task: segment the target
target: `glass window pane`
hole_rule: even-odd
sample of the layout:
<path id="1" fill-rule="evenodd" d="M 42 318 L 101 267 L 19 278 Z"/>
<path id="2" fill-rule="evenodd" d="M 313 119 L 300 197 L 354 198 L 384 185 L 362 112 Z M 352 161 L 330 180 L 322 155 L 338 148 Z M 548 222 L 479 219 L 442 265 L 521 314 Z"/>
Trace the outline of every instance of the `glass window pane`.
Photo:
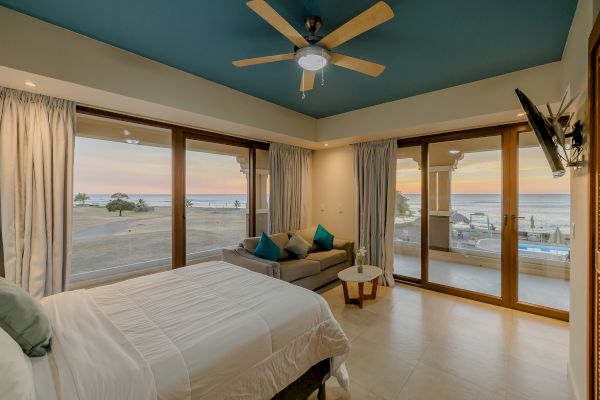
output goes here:
<path id="1" fill-rule="evenodd" d="M 236 246 L 248 235 L 248 215 L 247 211 L 248 189 L 248 160 L 249 152 L 247 148 L 205 142 L 197 140 L 186 140 L 186 258 L 188 263 L 204 257 L 218 255 L 221 248 Z"/>
<path id="2" fill-rule="evenodd" d="M 171 132 L 167 130 L 81 115 L 77 119 L 77 134 L 75 140 L 74 175 L 72 282 L 77 282 L 169 266 L 171 261 Z"/>
<path id="3" fill-rule="evenodd" d="M 570 285 L 569 281 L 570 263 L 570 180 L 568 172 L 562 177 L 554 179 L 542 150 L 533 132 L 526 132 L 519 135 L 519 192 L 518 215 L 519 219 L 518 240 L 518 264 L 519 272 L 518 291 L 519 301 L 564 310 L 569 310 Z"/>
<path id="4" fill-rule="evenodd" d="M 421 278 L 421 159 L 421 146 L 399 148 L 397 152 L 396 177 L 396 199 L 394 241 L 394 273 L 403 276 L 415 278 Z"/>
<path id="5" fill-rule="evenodd" d="M 257 199 L 256 232 L 259 237 L 262 232 L 268 233 L 270 232 L 269 223 L 269 152 L 266 150 L 256 150 L 257 161 Z"/>
<path id="6" fill-rule="evenodd" d="M 432 282 L 496 296 L 501 296 L 502 182 L 502 161 L 501 140 L 499 136 L 435 143 L 429 145 L 429 279 Z"/>

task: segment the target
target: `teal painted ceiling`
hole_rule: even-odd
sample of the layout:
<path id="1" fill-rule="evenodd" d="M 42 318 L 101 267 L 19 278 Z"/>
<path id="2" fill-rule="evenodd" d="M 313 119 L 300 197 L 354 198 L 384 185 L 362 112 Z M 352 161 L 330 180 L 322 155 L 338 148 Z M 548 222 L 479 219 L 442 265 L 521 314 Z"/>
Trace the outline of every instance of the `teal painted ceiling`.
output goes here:
<path id="1" fill-rule="evenodd" d="M 311 116 L 320 118 L 453 86 L 560 60 L 576 6 L 577 0 L 387 0 L 395 14 L 394 18 L 336 48 L 337 52 L 383 64 L 388 68 L 377 79 L 332 65 L 324 69 L 325 86 L 321 86 L 320 74 L 315 82 L 315 87 L 303 100 L 298 89 L 302 69 L 292 60 L 237 69 L 230 62 L 234 60 L 291 52 L 294 46 L 245 5 L 245 0 L 109 0 L 97 1 L 75 0 L 0 0 L 0 4 L 10 8 L 179 69 Z M 302 24 L 305 16 L 318 15 L 324 20 L 320 35 L 326 34 L 374 4 L 376 0 L 266 0 L 302 34 L 307 34 Z"/>

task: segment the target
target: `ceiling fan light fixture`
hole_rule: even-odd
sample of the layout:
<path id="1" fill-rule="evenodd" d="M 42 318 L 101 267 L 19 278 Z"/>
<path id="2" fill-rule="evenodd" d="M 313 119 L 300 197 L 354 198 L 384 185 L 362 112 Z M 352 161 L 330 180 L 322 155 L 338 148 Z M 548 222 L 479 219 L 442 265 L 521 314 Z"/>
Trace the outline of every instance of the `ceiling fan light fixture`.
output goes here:
<path id="1" fill-rule="evenodd" d="M 297 62 L 303 70 L 313 71 L 317 71 L 321 69 L 327 65 L 331 57 L 328 50 L 318 46 L 307 46 L 296 51 L 295 58 Z"/>

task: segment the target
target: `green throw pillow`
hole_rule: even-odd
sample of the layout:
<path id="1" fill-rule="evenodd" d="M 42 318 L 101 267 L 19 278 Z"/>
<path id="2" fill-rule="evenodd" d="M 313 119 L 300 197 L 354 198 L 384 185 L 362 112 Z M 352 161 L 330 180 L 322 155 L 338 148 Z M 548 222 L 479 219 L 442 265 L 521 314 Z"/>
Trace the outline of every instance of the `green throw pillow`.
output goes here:
<path id="1" fill-rule="evenodd" d="M 312 245 L 299 235 L 294 232 L 291 237 L 285 246 L 285 248 L 288 252 L 292 253 L 301 259 L 305 258 L 310 250 Z"/>
<path id="2" fill-rule="evenodd" d="M 328 250 L 332 250 L 333 244 L 334 236 L 329 232 L 321 225 L 319 224 L 315 233 L 314 241 L 321 249 Z"/>
<path id="3" fill-rule="evenodd" d="M 6 332 L 18 343 L 25 354 L 31 357 L 44 356 L 50 347 L 51 337 L 51 326 L 43 308 L 37 300 L 18 286 L 5 279 L 0 277 L 0 327 Z"/>
<path id="4" fill-rule="evenodd" d="M 272 261 L 277 261 L 280 254 L 281 250 L 274 241 L 270 238 L 263 232 L 261 236 L 258 244 L 255 250 L 254 255 L 258 257 Z"/>

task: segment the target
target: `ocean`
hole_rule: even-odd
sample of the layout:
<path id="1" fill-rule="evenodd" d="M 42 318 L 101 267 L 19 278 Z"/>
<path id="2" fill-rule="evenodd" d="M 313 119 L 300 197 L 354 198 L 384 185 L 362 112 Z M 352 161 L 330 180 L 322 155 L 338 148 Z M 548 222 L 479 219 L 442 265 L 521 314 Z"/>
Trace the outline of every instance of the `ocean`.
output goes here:
<path id="1" fill-rule="evenodd" d="M 194 207 L 213 208 L 233 208 L 236 200 L 240 202 L 239 208 L 246 208 L 247 200 L 247 194 L 188 194 L 185 199 L 191 200 Z M 166 206 L 170 207 L 172 204 L 172 199 L 171 195 L 143 194 L 128 194 L 129 200 L 136 203 L 140 199 L 144 199 L 148 205 L 156 207 L 161 206 Z M 88 204 L 104 206 L 111 200 L 111 194 L 87 194 L 91 198 L 85 202 Z"/>
<path id="2" fill-rule="evenodd" d="M 520 220 L 521 228 L 531 227 L 531 217 L 533 216 L 534 225 L 536 229 L 554 230 L 557 226 L 564 235 L 570 233 L 570 194 L 521 194 L 519 198 L 519 216 L 526 217 Z M 483 213 L 489 217 L 491 223 L 497 226 L 501 226 L 502 217 L 501 210 L 501 196 L 497 194 L 452 194 L 451 199 L 451 206 L 453 210 L 463 215 L 468 219 L 473 213 Z M 420 215 L 421 203 L 421 196 L 416 194 L 406 194 L 410 208 L 414 215 Z M 486 216 L 473 216 L 478 223 L 485 222 Z"/>

